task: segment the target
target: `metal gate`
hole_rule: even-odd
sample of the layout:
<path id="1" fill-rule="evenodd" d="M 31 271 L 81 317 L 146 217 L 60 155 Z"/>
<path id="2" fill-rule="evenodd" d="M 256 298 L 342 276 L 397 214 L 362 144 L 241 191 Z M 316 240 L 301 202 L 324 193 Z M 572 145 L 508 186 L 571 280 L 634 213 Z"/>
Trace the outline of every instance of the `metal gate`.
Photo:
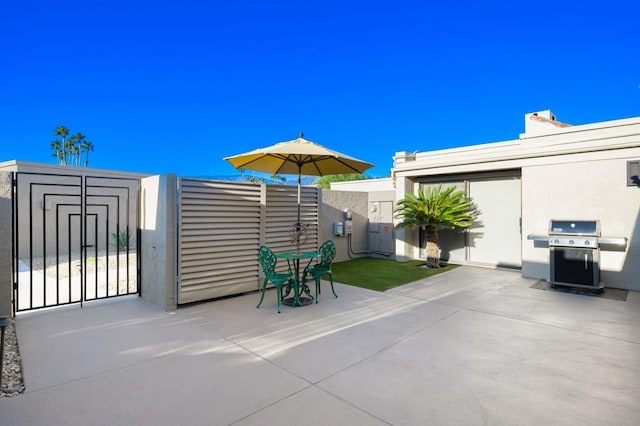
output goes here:
<path id="1" fill-rule="evenodd" d="M 15 172 L 13 180 L 13 230 L 14 312 L 57 306 L 138 293 L 140 280 L 140 253 L 138 219 L 139 180 L 132 178 Z"/>

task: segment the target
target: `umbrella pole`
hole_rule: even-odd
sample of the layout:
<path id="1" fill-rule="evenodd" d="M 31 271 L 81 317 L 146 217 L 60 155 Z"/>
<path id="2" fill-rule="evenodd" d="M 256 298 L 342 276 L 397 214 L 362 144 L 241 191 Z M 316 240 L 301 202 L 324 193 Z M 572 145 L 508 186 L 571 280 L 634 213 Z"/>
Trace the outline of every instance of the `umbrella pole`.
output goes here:
<path id="1" fill-rule="evenodd" d="M 302 228 L 300 221 L 301 211 L 301 165 L 299 169 L 297 195 L 297 212 L 296 233 L 296 243 L 297 253 L 300 253 L 300 240 Z"/>

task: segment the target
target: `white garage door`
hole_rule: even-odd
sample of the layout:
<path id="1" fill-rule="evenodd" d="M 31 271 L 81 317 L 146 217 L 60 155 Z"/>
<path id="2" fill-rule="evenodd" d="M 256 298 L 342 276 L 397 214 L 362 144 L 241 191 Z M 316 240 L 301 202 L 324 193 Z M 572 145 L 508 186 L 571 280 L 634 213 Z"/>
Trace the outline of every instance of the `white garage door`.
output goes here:
<path id="1" fill-rule="evenodd" d="M 493 179 L 469 180 L 469 194 L 480 209 L 480 213 L 475 225 L 469 230 L 469 263 L 518 268 L 521 267 L 521 186 L 519 177 L 503 177 Z"/>

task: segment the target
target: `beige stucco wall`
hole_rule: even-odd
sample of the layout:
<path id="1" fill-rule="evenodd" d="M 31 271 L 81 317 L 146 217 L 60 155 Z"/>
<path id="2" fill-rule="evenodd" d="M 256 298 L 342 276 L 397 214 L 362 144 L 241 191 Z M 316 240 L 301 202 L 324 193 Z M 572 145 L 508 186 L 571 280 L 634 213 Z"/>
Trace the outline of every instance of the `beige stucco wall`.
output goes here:
<path id="1" fill-rule="evenodd" d="M 336 255 L 335 262 L 345 261 L 349 259 L 348 245 L 348 237 L 344 236 L 336 236 L 333 232 L 333 222 L 344 222 L 344 209 L 349 209 L 352 211 L 353 229 L 351 245 L 354 251 L 361 251 L 367 249 L 367 228 L 368 218 L 367 214 L 368 200 L 368 196 L 366 192 L 337 191 L 330 190 L 322 190 L 321 195 L 322 201 L 319 207 L 319 239 L 320 243 L 332 238 L 336 245 Z"/>
<path id="2" fill-rule="evenodd" d="M 177 175 L 158 175 L 142 179 L 141 186 L 141 239 L 140 246 L 142 259 L 141 296 L 147 300 L 166 310 L 177 309 L 177 273 L 176 256 L 177 244 L 176 239 L 177 203 Z"/>
<path id="3" fill-rule="evenodd" d="M 420 255 L 419 248 L 418 233 L 410 229 L 403 228 L 394 230 L 396 239 L 395 248 L 396 260 L 401 261 L 407 261 L 413 259 L 418 259 Z M 413 179 L 406 177 L 397 176 L 396 179 L 396 192 L 395 199 L 400 200 L 404 198 L 405 194 L 412 193 L 416 191 L 417 186 Z M 398 219 L 394 219 L 394 226 L 400 221 Z"/>
<path id="4" fill-rule="evenodd" d="M 12 189 L 11 178 L 11 173 L 0 171 L 0 315 L 6 315 L 10 316 L 12 313 L 12 278 L 11 271 L 12 251 L 11 247 L 12 243 L 11 239 L 12 233 L 12 212 L 11 193 Z"/>
<path id="5" fill-rule="evenodd" d="M 394 203 L 395 206 L 395 194 L 396 196 L 395 189 L 393 190 L 379 191 L 375 191 L 369 192 L 368 202 L 383 201 L 390 201 Z"/>
<path id="6" fill-rule="evenodd" d="M 32 162 L 12 160 L 8 161 L 0 162 L 0 170 L 9 171 L 16 171 L 34 173 L 64 174 L 77 175 L 84 175 L 89 174 L 110 177 L 142 178 L 150 174 L 92 168 L 64 166 L 53 164 Z"/>

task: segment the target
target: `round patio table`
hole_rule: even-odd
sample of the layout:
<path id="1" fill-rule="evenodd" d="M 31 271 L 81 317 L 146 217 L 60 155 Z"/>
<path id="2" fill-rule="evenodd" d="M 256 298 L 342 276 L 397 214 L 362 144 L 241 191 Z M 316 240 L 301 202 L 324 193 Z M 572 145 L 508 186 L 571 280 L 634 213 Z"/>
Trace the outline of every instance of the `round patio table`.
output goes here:
<path id="1" fill-rule="evenodd" d="M 312 260 L 321 256 L 320 252 L 286 252 L 275 255 L 280 258 L 286 259 L 290 270 L 294 273 L 295 279 L 294 283 L 292 287 L 289 285 L 285 293 L 285 297 L 282 301 L 283 304 L 291 306 L 303 306 L 311 304 L 314 299 L 311 295 L 311 291 L 306 283 L 307 282 L 300 284 L 300 260 L 308 260 L 305 266 L 302 270 L 309 266 Z M 293 289 L 293 297 L 285 298 L 291 291 Z M 306 296 L 301 295 L 306 293 Z"/>

